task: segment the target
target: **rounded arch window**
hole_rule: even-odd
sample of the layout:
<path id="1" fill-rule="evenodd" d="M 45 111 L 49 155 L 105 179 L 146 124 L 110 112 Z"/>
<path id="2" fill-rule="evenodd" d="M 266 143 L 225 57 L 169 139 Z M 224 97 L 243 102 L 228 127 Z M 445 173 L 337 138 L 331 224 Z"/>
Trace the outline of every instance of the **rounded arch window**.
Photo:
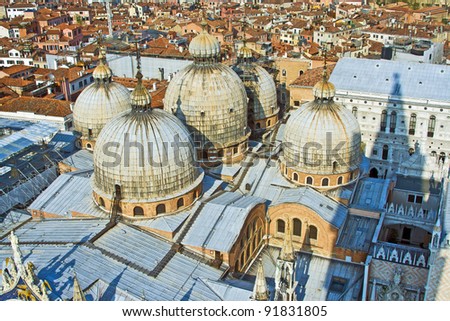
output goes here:
<path id="1" fill-rule="evenodd" d="M 280 233 L 285 233 L 285 224 L 284 220 L 280 219 L 278 219 L 277 222 L 277 232 Z"/>
<path id="2" fill-rule="evenodd" d="M 339 176 L 337 182 L 338 185 L 341 185 L 343 182 L 343 177 L 341 176 Z"/>
<path id="3" fill-rule="evenodd" d="M 136 206 L 135 208 L 134 206 L 133 212 L 134 216 L 144 216 L 144 211 L 142 207 L 138 206 Z"/>
<path id="4" fill-rule="evenodd" d="M 313 178 L 310 176 L 309 175 L 306 179 L 306 184 L 309 185 L 313 185 Z"/>
<path id="5" fill-rule="evenodd" d="M 309 230 L 309 238 L 315 240 L 317 240 L 318 236 L 318 230 L 316 226 L 312 225 L 310 225 Z"/>
<path id="6" fill-rule="evenodd" d="M 165 204 L 159 204 L 156 208 L 156 214 L 162 214 L 166 212 L 166 208 Z"/>
<path id="7" fill-rule="evenodd" d="M 182 198 L 178 199 L 177 204 L 177 209 L 178 209 L 184 206 L 184 200 L 185 199 Z"/>
<path id="8" fill-rule="evenodd" d="M 293 175 L 293 179 L 294 181 L 298 181 L 299 180 L 299 176 L 297 172 L 296 174 L 294 171 Z"/>
<path id="9" fill-rule="evenodd" d="M 329 179 L 327 178 L 323 178 L 322 181 L 322 186 L 329 186 Z"/>
<path id="10" fill-rule="evenodd" d="M 301 236 L 301 230 L 302 224 L 300 220 L 296 218 L 294 218 L 293 221 L 293 235 L 296 236 Z"/>
<path id="11" fill-rule="evenodd" d="M 105 207 L 105 203 L 103 198 L 101 197 L 99 197 L 99 206 L 104 207 Z"/>

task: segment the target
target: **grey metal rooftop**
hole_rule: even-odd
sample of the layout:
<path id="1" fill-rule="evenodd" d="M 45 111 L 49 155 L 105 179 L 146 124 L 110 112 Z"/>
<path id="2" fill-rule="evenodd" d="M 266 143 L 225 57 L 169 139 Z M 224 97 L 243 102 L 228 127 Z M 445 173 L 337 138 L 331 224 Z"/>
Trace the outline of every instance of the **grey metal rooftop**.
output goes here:
<path id="1" fill-rule="evenodd" d="M 351 207 L 369 210 L 382 211 L 387 201 L 388 194 L 390 182 L 390 180 L 366 177 L 360 180 L 354 195 Z"/>
<path id="2" fill-rule="evenodd" d="M 402 190 L 422 193 L 427 194 L 431 194 L 438 195 L 442 189 L 442 185 L 440 181 L 436 179 L 432 178 L 428 179 L 424 179 L 419 177 L 404 176 L 398 175 L 396 184 L 394 189 L 398 189 Z"/>
<path id="3" fill-rule="evenodd" d="M 448 89 L 450 82 L 450 67 L 445 65 L 429 64 L 383 60 L 378 60 L 354 58 L 341 58 L 336 65 L 330 77 L 330 81 L 336 86 L 337 94 L 347 91 L 365 93 L 376 93 L 398 99 L 416 99 L 425 100 L 427 99 L 448 102 L 450 101 L 450 92 Z"/>

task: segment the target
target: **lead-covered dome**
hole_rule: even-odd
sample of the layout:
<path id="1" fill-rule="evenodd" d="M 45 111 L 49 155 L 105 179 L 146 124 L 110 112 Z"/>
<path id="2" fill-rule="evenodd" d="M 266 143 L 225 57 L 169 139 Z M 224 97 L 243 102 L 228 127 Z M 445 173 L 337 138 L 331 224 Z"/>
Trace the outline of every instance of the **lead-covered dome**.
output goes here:
<path id="1" fill-rule="evenodd" d="M 245 88 L 238 75 L 229 67 L 217 62 L 215 55 L 216 49 L 215 45 L 211 47 L 209 42 L 204 41 L 207 33 L 205 27 L 201 34 L 192 40 L 195 44 L 194 63 L 186 67 L 176 74 L 169 84 L 164 99 L 164 109 L 176 115 L 188 128 L 196 144 L 198 154 L 202 160 L 206 159 L 210 160 L 212 156 L 206 150 L 213 146 L 217 149 L 213 158 L 229 162 L 241 160 L 247 148 L 247 140 L 250 133 L 247 127 L 247 98 Z"/>
<path id="2" fill-rule="evenodd" d="M 75 131 L 80 132 L 83 147 L 92 148 L 101 130 L 110 119 L 123 112 L 131 109 L 129 90 L 124 86 L 118 83 L 112 81 L 112 73 L 109 67 L 103 63 L 101 55 L 100 62 L 93 72 L 94 83 L 85 88 L 78 97 L 74 105 L 73 114 Z"/>
<path id="3" fill-rule="evenodd" d="M 93 183 L 94 197 L 99 205 L 110 208 L 114 193 L 120 188 L 120 209 L 123 214 L 130 216 L 153 216 L 159 214 L 173 212 L 190 204 L 200 195 L 203 172 L 195 166 L 195 151 L 188 131 L 174 115 L 158 109 L 151 109 L 151 99 L 147 90 L 142 85 L 141 78 L 138 74 L 138 84 L 132 94 L 133 102 L 133 109 L 114 118 L 105 126 L 98 138 L 94 151 L 94 170 Z"/>
<path id="4" fill-rule="evenodd" d="M 248 99 L 248 121 L 253 133 L 257 136 L 267 130 L 275 126 L 278 121 L 278 117 L 279 109 L 277 103 L 277 96 L 275 83 L 271 75 L 262 67 L 252 61 L 252 51 L 245 46 L 238 51 L 239 63 L 232 68 L 239 75 L 245 86 Z"/>
<path id="5" fill-rule="evenodd" d="M 351 112 L 343 106 L 334 102 L 334 85 L 328 82 L 325 73 L 323 79 L 315 88 L 315 100 L 305 104 L 300 108 L 292 113 L 286 124 L 286 128 L 284 133 L 283 148 L 284 153 L 280 160 L 283 173 L 287 178 L 295 183 L 311 185 L 326 188 L 349 183 L 357 177 L 361 160 L 361 134 L 358 122 Z"/>

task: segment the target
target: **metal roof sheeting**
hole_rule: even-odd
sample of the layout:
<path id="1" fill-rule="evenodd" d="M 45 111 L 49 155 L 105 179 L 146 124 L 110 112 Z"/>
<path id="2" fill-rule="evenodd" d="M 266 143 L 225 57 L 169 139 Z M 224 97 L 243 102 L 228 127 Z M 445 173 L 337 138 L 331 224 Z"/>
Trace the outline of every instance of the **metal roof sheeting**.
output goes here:
<path id="1" fill-rule="evenodd" d="M 250 196 L 244 196 L 240 194 L 226 192 L 217 198 L 205 204 L 202 210 L 183 240 L 183 244 L 214 250 L 225 252 L 229 251 L 237 239 L 245 221 L 251 210 L 258 204 L 264 204 L 266 200 L 258 197 Z"/>
<path id="2" fill-rule="evenodd" d="M 108 220 L 90 219 L 76 219 L 70 220 L 62 219 L 47 219 L 40 221 L 32 221 L 28 222 L 15 231 L 16 236 L 19 238 L 20 242 L 33 242 L 37 243 L 42 242 L 55 242 L 70 243 L 85 242 L 104 228 Z M 5 237 L 0 242 L 9 244 L 9 237 Z"/>
<path id="3" fill-rule="evenodd" d="M 330 80 L 335 86 L 338 94 L 345 91 L 368 93 L 375 93 L 398 99 L 410 98 L 424 100 L 450 101 L 450 92 L 447 87 L 450 82 L 450 67 L 442 65 L 382 60 L 347 58 L 342 58 L 337 63 L 331 75 Z"/>
<path id="4" fill-rule="evenodd" d="M 71 211 L 98 217 L 106 217 L 109 215 L 96 206 L 92 199 L 92 189 L 90 183 L 90 176 L 93 171 L 79 171 L 77 172 L 67 173 L 60 176 L 29 206 L 29 210 L 31 211 L 35 210 L 58 215 L 65 217 L 71 217 Z"/>

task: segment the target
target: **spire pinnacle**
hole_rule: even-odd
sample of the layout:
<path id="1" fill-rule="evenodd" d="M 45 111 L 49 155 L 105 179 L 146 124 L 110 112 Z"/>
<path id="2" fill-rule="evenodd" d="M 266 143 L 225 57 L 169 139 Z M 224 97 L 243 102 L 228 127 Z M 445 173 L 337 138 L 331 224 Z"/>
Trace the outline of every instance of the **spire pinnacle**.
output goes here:
<path id="1" fill-rule="evenodd" d="M 73 282 L 73 301 L 86 301 L 85 295 L 79 283 L 75 272 L 74 271 Z"/>
<path id="2" fill-rule="evenodd" d="M 137 69 L 136 78 L 138 79 L 138 83 L 143 81 L 142 80 L 143 76 L 141 72 L 141 59 L 139 43 L 137 41 L 136 43 L 136 51 Z"/>
<path id="3" fill-rule="evenodd" d="M 295 261 L 295 256 L 291 233 L 290 224 L 289 220 L 287 220 L 287 226 L 285 234 L 284 242 L 279 258 L 284 261 Z"/>
<path id="4" fill-rule="evenodd" d="M 255 283 L 253 291 L 252 299 L 256 301 L 267 301 L 269 298 L 269 293 L 265 277 L 263 266 L 261 259 L 260 258 L 258 265 L 256 276 Z"/>
<path id="5" fill-rule="evenodd" d="M 207 27 L 208 25 L 206 17 L 206 12 L 204 11 L 202 11 L 202 19 L 200 25 L 201 23 L 202 29 L 203 31 L 207 31 Z"/>
<path id="6" fill-rule="evenodd" d="M 327 70 L 327 51 L 326 46 L 323 51 L 323 59 L 324 63 L 323 68 L 323 80 L 325 83 L 328 79 Z"/>
<path id="7" fill-rule="evenodd" d="M 151 96 L 148 90 L 144 87 L 142 79 L 144 78 L 141 72 L 141 59 L 140 50 L 138 42 L 136 42 L 136 48 L 137 70 L 136 76 L 137 80 L 137 84 L 131 94 L 131 104 L 133 109 L 139 111 L 145 111 L 151 109 L 151 100 L 152 102 Z"/>

